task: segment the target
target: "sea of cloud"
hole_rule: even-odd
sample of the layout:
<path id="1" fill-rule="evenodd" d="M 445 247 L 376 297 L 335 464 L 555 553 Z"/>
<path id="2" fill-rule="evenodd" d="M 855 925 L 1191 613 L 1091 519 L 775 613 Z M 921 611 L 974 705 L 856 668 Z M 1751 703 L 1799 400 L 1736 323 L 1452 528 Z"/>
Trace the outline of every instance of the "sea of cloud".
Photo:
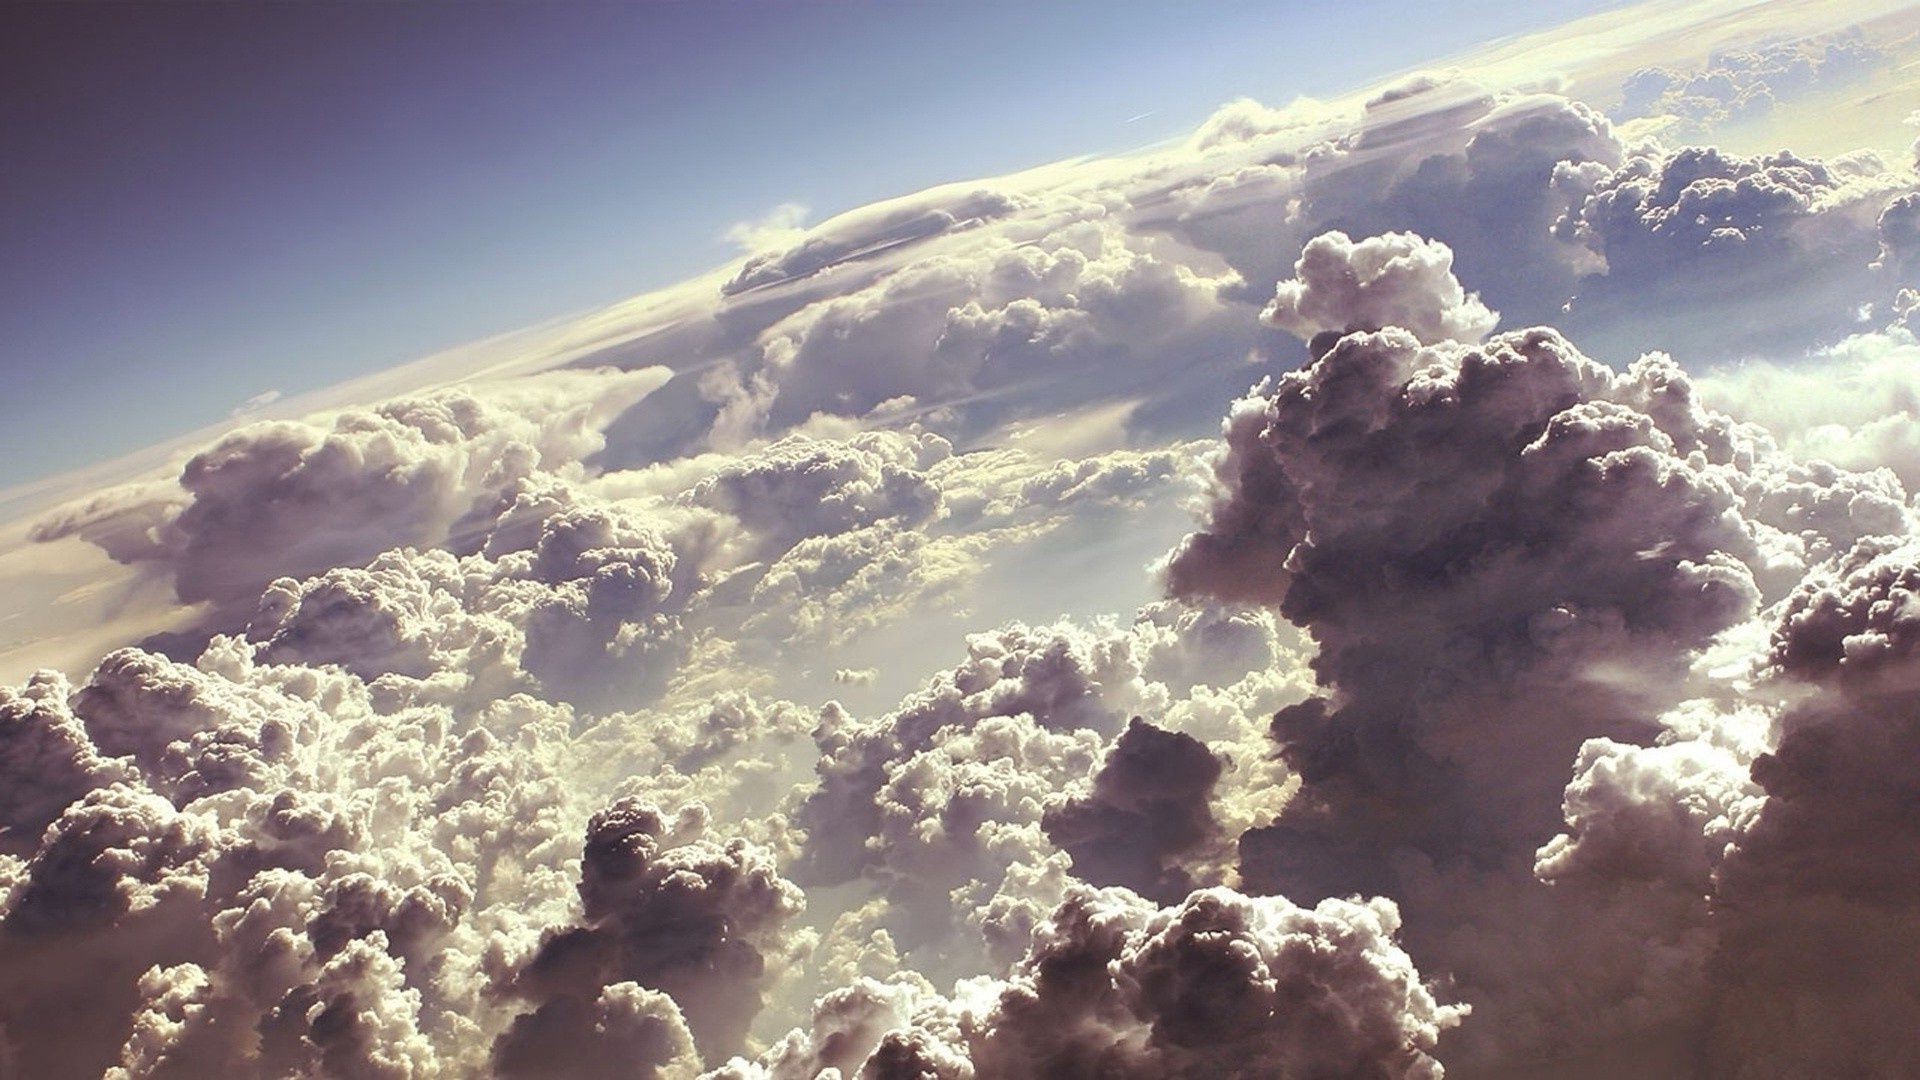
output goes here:
<path id="1" fill-rule="evenodd" d="M 89 544 L 175 596 L 185 620 L 77 671 L 0 688 L 0 1076 L 990 1077 L 1899 1076 L 1920 1056 L 1920 523 L 1910 490 L 1920 478 L 1920 178 L 1911 159 L 1740 155 L 1679 141 L 1764 112 L 1768 101 L 1895 64 L 1909 44 L 1858 31 L 1635 74 L 1611 113 L 1543 86 L 1495 89 L 1453 72 L 1408 79 L 1354 104 L 1227 105 L 1181 146 L 927 192 L 817 224 L 741 232 L 759 244 L 699 313 L 572 366 L 235 429 L 162 478 L 103 491 L 40 517 L 36 540 Z"/>

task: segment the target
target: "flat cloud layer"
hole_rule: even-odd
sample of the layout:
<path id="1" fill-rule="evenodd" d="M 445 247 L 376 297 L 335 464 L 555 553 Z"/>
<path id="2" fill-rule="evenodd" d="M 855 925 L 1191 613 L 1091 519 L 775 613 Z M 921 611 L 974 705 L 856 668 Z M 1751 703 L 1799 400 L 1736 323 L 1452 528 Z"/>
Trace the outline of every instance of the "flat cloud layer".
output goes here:
<path id="1" fill-rule="evenodd" d="M 1880 21 L 1852 33 L 1742 47 L 1617 78 L 1592 101 L 1457 71 L 1424 74 L 1339 103 L 1229 104 L 1179 147 L 938 189 L 801 228 L 742 230 L 758 250 L 652 331 L 553 371 L 427 390 L 300 420 L 245 423 L 161 475 L 59 507 L 34 526 L 44 543 L 89 543 L 181 601 L 173 632 L 122 642 L 92 665 L 0 687 L 0 1074 L 28 1076 L 1286 1077 L 1898 1075 L 1920 1052 L 1909 958 L 1920 942 L 1913 778 L 1920 763 L 1920 531 L 1909 491 L 1920 478 L 1912 322 L 1920 177 L 1872 154 L 1744 156 L 1707 144 L 1777 103 L 1881 78 L 1911 44 Z"/>

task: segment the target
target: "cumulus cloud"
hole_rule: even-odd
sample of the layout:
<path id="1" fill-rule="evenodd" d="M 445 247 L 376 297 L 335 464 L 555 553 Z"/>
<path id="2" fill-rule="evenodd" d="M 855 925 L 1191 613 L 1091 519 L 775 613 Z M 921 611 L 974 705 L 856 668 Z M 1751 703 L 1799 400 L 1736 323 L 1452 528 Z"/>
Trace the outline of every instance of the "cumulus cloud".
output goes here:
<path id="1" fill-rule="evenodd" d="M 1913 176 L 1863 152 L 1822 160 L 1784 152 L 1747 158 L 1710 147 L 1689 147 L 1667 152 L 1642 148 L 1612 171 L 1561 171 L 1560 182 L 1578 193 L 1554 231 L 1591 249 L 1605 264 L 1605 272 L 1585 277 L 1571 308 L 1570 328 L 1615 341 L 1606 324 L 1622 320 L 1631 308 L 1643 323 L 1637 339 L 1712 361 L 1830 342 L 1856 329 L 1853 312 L 1864 303 L 1883 302 L 1893 293 L 1873 266 L 1880 255 L 1879 219 L 1890 198 L 1912 188 Z M 1705 333 L 1697 312 L 1711 307 L 1722 315 Z M 1647 302 L 1654 290 L 1665 300 L 1657 305 Z"/>
<path id="2" fill-rule="evenodd" d="M 750 345 L 701 378 L 700 393 L 714 414 L 708 441 L 726 447 L 793 428 L 819 413 L 859 417 L 902 400 L 928 405 L 970 400 L 974 411 L 992 417 L 994 401 L 1016 387 L 1022 390 L 1021 408 L 1043 407 L 1058 394 L 1077 404 L 1088 399 L 1086 364 L 1110 366 L 1125 378 L 1102 388 L 1110 395 L 1144 383 L 1168 346 L 1187 339 L 1229 353 L 1243 351 L 1245 324 L 1227 318 L 1223 290 L 1235 281 L 1232 273 L 1195 269 L 1163 243 L 1096 219 L 1068 223 L 1028 241 L 1001 235 L 986 236 L 958 250 L 936 249 L 873 282 L 801 307 L 757 331 Z"/>
<path id="3" fill-rule="evenodd" d="M 1822 461 L 1861 472 L 1882 468 L 1890 470 L 1908 491 L 1920 490 L 1920 426 L 1915 423 L 1920 414 L 1920 347 L 1904 327 L 1883 332 L 1854 335 L 1793 363 L 1753 361 L 1708 372 L 1697 381 L 1703 399 L 1739 419 L 1762 425 L 1786 452 L 1807 461 Z"/>
<path id="4" fill-rule="evenodd" d="M 1294 255 L 1309 238 L 1335 229 L 1355 238 L 1410 231 L 1452 251 L 1455 271 L 1494 306 L 1522 319 L 1545 320 L 1566 301 L 1590 257 L 1553 238 L 1550 228 L 1571 197 L 1556 177 L 1563 169 L 1604 170 L 1618 164 L 1625 150 L 1606 118 L 1580 102 L 1549 94 L 1492 92 L 1459 78 L 1427 75 L 1376 97 L 1360 113 L 1274 148 L 1272 136 L 1259 136 L 1253 145 L 1270 147 L 1256 164 L 1210 174 L 1177 192 L 1183 211 L 1173 229 L 1202 248 L 1218 253 L 1243 276 L 1259 302 L 1271 297 L 1270 285 L 1290 277 Z"/>
<path id="5" fill-rule="evenodd" d="M 665 381 L 664 371 L 644 369 L 630 372 L 562 372 L 480 390 L 448 390 L 343 412 L 326 423 L 275 421 L 243 426 L 191 458 L 181 470 L 171 508 L 161 514 L 148 502 L 82 517 L 57 512 L 36 530 L 41 540 L 70 535 L 103 540 L 126 513 L 148 522 L 136 546 L 109 545 L 108 553 L 125 561 L 160 563 L 170 571 L 183 601 L 248 599 L 275 578 L 359 563 L 395 546 L 443 544 L 463 517 L 542 469 L 572 468 L 602 445 L 600 431 L 616 414 Z"/>
<path id="6" fill-rule="evenodd" d="M 1410 331 L 1423 345 L 1448 340 L 1477 342 L 1493 329 L 1499 316 L 1466 291 L 1452 272 L 1452 252 L 1446 245 L 1406 233 L 1391 233 L 1355 242 L 1343 233 L 1330 231 L 1309 241 L 1295 267 L 1296 277 L 1279 284 L 1275 297 L 1260 314 L 1263 320 L 1306 340 L 1329 342 L 1348 332 L 1394 326 Z"/>
<path id="7" fill-rule="evenodd" d="M 1920 193 L 1908 192 L 1889 201 L 1877 219 L 1880 253 L 1876 266 L 1885 269 L 1901 284 L 1914 284 L 1920 278 L 1920 227 Z"/>
<path id="8" fill-rule="evenodd" d="M 92 790 L 133 775 L 127 764 L 101 754 L 69 707 L 71 689 L 65 677 L 49 671 L 33 678 L 25 686 L 0 688 L 0 774 L 9 779 L 0 801 L 0 849 L 17 853 L 31 850 L 46 827 L 68 806 Z"/>
<path id="9" fill-rule="evenodd" d="M 1690 666 L 1816 562 L 1875 532 L 1908 528 L 1898 481 L 1793 464 L 1762 433 L 1700 408 L 1688 378 L 1668 358 L 1650 355 L 1618 374 L 1587 359 L 1551 330 L 1503 334 L 1478 347 L 1386 331 L 1345 335 L 1306 369 L 1273 380 L 1233 407 L 1206 524 L 1169 555 L 1165 575 L 1174 594 L 1270 605 L 1313 635 L 1322 694 L 1276 712 L 1271 733 L 1301 787 L 1275 819 L 1240 836 L 1240 875 L 1248 885 L 1304 899 L 1361 892 L 1395 896 L 1408 914 L 1413 955 L 1448 971 L 1477 1011 L 1455 1055 L 1472 1063 L 1567 1051 L 1604 1032 L 1665 1022 L 1646 1002 L 1684 955 L 1696 989 L 1709 964 L 1698 897 L 1758 795 L 1742 776 L 1754 750 L 1720 752 L 1698 742 L 1648 749 L 1667 730 L 1657 718 L 1695 684 Z M 1582 876 L 1663 881 L 1669 918 L 1656 928 L 1598 914 L 1614 902 L 1595 893 L 1560 902 L 1537 890 L 1536 873 L 1568 883 Z M 1605 941 L 1667 935 L 1674 953 L 1638 972 L 1617 965 L 1561 996 L 1525 990 Z M 1575 832 L 1536 856 L 1566 817 Z"/>
<path id="10" fill-rule="evenodd" d="M 1179 732 L 1165 731 L 1134 717 L 1092 777 L 1090 789 L 1049 810 L 1042 821 L 1050 839 L 1071 856 L 1076 876 L 1095 885 L 1122 885 L 1150 897 L 1176 897 L 1190 891 L 1193 881 L 1176 860 L 1213 839 L 1217 828 L 1209 802 L 1222 770 L 1221 763 L 1200 740 Z"/>
<path id="11" fill-rule="evenodd" d="M 940 491 L 924 476 L 926 470 L 952 453 L 951 444 L 935 435 L 908 436 L 873 431 L 843 441 L 791 436 L 727 464 L 692 490 L 689 498 L 735 515 L 773 551 L 785 551 L 806 538 L 841 534 L 883 521 L 896 521 L 910 527 L 926 523 L 942 509 Z"/>
<path id="12" fill-rule="evenodd" d="M 647 1000 L 639 1026 L 668 1028 L 650 1038 L 672 1046 L 670 1017 L 683 1012 L 697 1042 L 709 1057 L 737 1050 L 757 1007 L 757 992 L 767 975 L 766 948 L 777 948 L 780 927 L 803 907 L 801 892 L 781 877 L 767 854 L 741 839 L 719 844 L 704 840 L 705 808 L 690 807 L 671 822 L 653 807 L 628 799 L 601 811 L 588 825 L 579 886 L 582 922 L 546 931 L 537 950 L 511 975 L 510 991 L 538 1005 L 515 1021 L 494 1046 L 495 1061 L 506 1072 L 542 1070 L 544 1061 L 572 1052 L 603 1059 L 616 1046 L 579 1047 L 582 1041 L 637 1038 L 634 1017 L 606 1031 L 604 998 L 615 986 L 632 984 L 670 994 L 677 1011 L 657 997 Z"/>

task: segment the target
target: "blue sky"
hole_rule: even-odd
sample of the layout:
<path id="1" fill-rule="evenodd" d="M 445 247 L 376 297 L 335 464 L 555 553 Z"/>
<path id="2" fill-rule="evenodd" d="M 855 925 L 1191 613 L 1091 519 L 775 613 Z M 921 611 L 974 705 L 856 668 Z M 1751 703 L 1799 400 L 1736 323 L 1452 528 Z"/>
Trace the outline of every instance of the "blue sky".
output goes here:
<path id="1" fill-rule="evenodd" d="M 792 201 L 811 208 L 810 220 L 937 183 L 1144 144 L 1188 131 L 1223 100 L 1333 93 L 1488 41 L 1615 5 L 1581 0 L 1481 0 L 1441 5 L 1350 3 L 879 4 L 875 3 L 68 5 L 6 7 L 0 23 L 0 362 L 8 379 L 0 419 L 12 436 L 0 463 L 0 488 L 119 454 L 217 420 L 261 391 L 299 392 L 672 282 L 730 258 L 726 227 Z"/>

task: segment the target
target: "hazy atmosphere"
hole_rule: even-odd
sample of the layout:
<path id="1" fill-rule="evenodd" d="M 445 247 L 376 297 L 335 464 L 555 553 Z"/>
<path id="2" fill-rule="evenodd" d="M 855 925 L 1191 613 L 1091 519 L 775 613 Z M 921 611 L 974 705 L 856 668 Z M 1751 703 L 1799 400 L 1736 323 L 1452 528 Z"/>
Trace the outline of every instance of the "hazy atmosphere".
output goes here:
<path id="1" fill-rule="evenodd" d="M 561 1078 L 741 1080 L 1083 1078 L 1896 1078 L 1920 1076 L 1920 52 L 1920 7 L 1874 2 L 1470 3 L 553 3 L 18 4 L 0 8 L 0 415 L 13 436 L 0 460 L 0 1078 Z"/>

